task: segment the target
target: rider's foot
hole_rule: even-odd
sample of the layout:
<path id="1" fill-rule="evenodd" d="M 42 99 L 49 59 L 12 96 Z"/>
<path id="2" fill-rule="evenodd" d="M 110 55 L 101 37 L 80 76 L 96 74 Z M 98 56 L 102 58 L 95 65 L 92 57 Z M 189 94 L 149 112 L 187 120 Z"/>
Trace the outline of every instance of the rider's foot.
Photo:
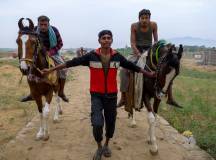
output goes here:
<path id="1" fill-rule="evenodd" d="M 121 92 L 121 98 L 117 105 L 118 108 L 124 105 L 125 105 L 126 97 L 126 92 Z"/>
<path id="2" fill-rule="evenodd" d="M 167 102 L 166 103 L 175 107 L 179 108 L 183 108 L 183 106 L 179 105 L 176 101 L 172 100 L 167 100 Z"/>
<path id="3" fill-rule="evenodd" d="M 58 96 L 61 97 L 62 100 L 66 102 L 69 102 L 69 100 L 66 96 L 65 94 L 62 94 Z"/>
<path id="4" fill-rule="evenodd" d="M 119 108 L 125 105 L 125 100 L 122 100 L 122 99 L 118 102 L 117 107 L 118 108 Z"/>
<path id="5" fill-rule="evenodd" d="M 33 101 L 34 100 L 31 95 L 27 95 L 29 96 L 25 96 L 20 99 L 20 103 L 21 102 Z"/>

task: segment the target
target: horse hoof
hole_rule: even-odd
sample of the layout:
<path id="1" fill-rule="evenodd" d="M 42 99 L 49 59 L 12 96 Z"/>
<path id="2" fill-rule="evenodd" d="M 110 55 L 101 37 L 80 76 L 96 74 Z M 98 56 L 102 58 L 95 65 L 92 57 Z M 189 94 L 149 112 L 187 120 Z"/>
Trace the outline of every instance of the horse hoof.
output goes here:
<path id="1" fill-rule="evenodd" d="M 147 140 L 147 143 L 150 145 L 153 143 L 149 140 Z"/>
<path id="2" fill-rule="evenodd" d="M 63 113 L 62 109 L 61 111 L 60 109 L 59 114 L 62 115 Z"/>
<path id="3" fill-rule="evenodd" d="M 151 149 L 149 150 L 152 155 L 157 155 L 158 153 L 158 149 L 157 145 L 153 145 L 149 148 Z"/>
<path id="4" fill-rule="evenodd" d="M 48 141 L 49 139 L 49 135 L 43 137 L 43 141 Z"/>
<path id="5" fill-rule="evenodd" d="M 36 136 L 35 140 L 38 141 L 43 139 L 43 135 L 42 137 Z"/>
<path id="6" fill-rule="evenodd" d="M 36 137 L 36 141 L 38 141 L 42 139 L 43 139 L 44 135 L 44 134 L 40 132 L 38 133 L 37 133 Z"/>
<path id="7" fill-rule="evenodd" d="M 53 119 L 53 123 L 59 123 L 59 119 Z"/>
<path id="8" fill-rule="evenodd" d="M 136 128 L 137 127 L 136 123 L 131 123 L 130 126 L 132 128 Z"/>
<path id="9" fill-rule="evenodd" d="M 150 150 L 151 155 L 153 155 L 153 156 L 158 154 L 158 150 L 151 150 L 150 148 L 149 152 Z"/>

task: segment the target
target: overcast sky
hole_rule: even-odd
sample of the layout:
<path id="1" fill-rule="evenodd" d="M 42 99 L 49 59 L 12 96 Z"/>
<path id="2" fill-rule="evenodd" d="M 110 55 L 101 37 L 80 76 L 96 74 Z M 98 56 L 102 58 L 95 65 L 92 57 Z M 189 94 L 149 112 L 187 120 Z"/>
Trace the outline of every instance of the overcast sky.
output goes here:
<path id="1" fill-rule="evenodd" d="M 216 6 L 216 0 L 0 0 L 0 48 L 12 47 L 16 47 L 15 39 L 16 39 L 18 30 L 17 21 L 22 17 L 30 17 L 37 25 L 37 17 L 43 14 L 48 16 L 51 20 L 50 23 L 58 28 L 63 39 L 64 44 L 64 48 L 74 48 L 82 46 L 94 48 L 98 46 L 97 35 L 100 30 L 105 29 L 111 29 L 114 35 L 114 40 L 113 47 L 123 47 L 130 42 L 130 25 L 138 20 L 138 13 L 141 9 L 146 8 L 151 10 L 152 14 L 151 20 L 156 21 L 158 25 L 159 39 L 166 39 L 176 37 L 180 37 L 189 36 L 216 40 L 216 24 L 215 20 L 216 12 L 215 8 Z"/>

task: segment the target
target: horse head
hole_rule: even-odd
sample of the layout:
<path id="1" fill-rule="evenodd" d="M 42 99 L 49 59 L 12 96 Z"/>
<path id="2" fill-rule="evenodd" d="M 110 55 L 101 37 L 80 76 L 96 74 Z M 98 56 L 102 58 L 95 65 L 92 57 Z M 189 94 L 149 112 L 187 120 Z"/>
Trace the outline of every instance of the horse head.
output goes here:
<path id="1" fill-rule="evenodd" d="M 158 63 L 156 72 L 157 76 L 155 85 L 156 93 L 156 97 L 160 99 L 162 98 L 160 97 L 167 93 L 169 87 L 172 83 L 173 81 L 179 73 L 180 65 L 180 60 L 182 56 L 183 50 L 183 46 L 181 45 L 179 46 L 178 53 L 175 45 L 167 44 L 169 45 L 165 45 L 163 51 L 164 52 L 160 58 Z"/>
<path id="2" fill-rule="evenodd" d="M 18 21 L 19 33 L 18 31 L 18 36 L 16 41 L 18 46 L 18 53 L 20 68 L 22 74 L 27 75 L 29 72 L 30 68 L 33 63 L 33 59 L 36 51 L 37 50 L 38 40 L 37 34 L 38 33 L 34 32 L 34 24 L 31 19 L 27 18 L 26 19 L 28 20 L 29 24 L 28 26 L 24 26 L 23 23 L 24 18 L 22 18 Z"/>

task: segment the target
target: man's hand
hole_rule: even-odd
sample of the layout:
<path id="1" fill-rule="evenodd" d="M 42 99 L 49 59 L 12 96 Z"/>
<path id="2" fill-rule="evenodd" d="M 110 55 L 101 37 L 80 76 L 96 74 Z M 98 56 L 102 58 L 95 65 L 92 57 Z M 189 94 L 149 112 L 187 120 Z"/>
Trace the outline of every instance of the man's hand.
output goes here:
<path id="1" fill-rule="evenodd" d="M 157 74 L 156 76 L 156 72 L 152 71 L 154 72 L 150 72 L 151 79 L 152 78 L 156 78 Z"/>
<path id="2" fill-rule="evenodd" d="M 141 55 L 141 53 L 139 52 L 135 54 L 137 55 L 136 56 L 139 58 Z"/>
<path id="3" fill-rule="evenodd" d="M 144 74 L 144 76 L 148 77 L 149 78 L 156 78 L 156 72 L 149 72 L 143 69 L 141 69 L 140 72 Z"/>
<path id="4" fill-rule="evenodd" d="M 42 70 L 41 73 L 43 76 L 48 74 L 52 71 L 50 69 L 46 69 L 46 68 Z"/>

